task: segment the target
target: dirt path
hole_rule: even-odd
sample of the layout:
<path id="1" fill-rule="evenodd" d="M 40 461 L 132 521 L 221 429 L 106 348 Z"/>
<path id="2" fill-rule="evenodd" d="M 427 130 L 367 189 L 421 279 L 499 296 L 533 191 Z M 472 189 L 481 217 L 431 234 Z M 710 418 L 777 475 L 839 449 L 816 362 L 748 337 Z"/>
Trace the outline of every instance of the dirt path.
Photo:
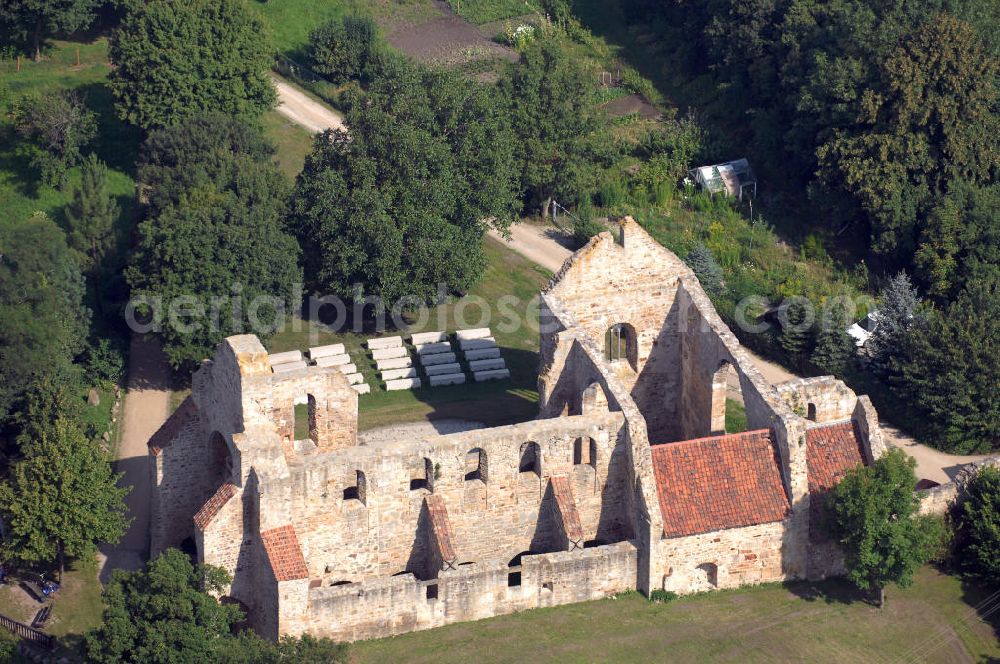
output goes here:
<path id="1" fill-rule="evenodd" d="M 313 133 L 320 133 L 328 129 L 345 129 L 342 115 L 322 103 L 315 100 L 279 77 L 271 75 L 278 94 L 278 113 Z"/>
<path id="2" fill-rule="evenodd" d="M 540 225 L 523 222 L 512 226 L 510 230 L 512 238 L 508 241 L 501 236 L 498 232 L 491 230 L 489 234 L 496 239 L 504 243 L 513 250 L 554 273 L 560 270 L 564 262 L 573 252 L 571 245 L 571 236 L 552 225 Z"/>
<path id="3" fill-rule="evenodd" d="M 129 359 L 129 378 L 124 403 L 122 431 L 115 466 L 117 472 L 123 472 L 122 485 L 131 485 L 133 489 L 126 499 L 130 516 L 134 521 L 117 546 L 102 548 L 102 554 L 107 559 L 102 561 L 101 580 L 105 582 L 114 568 L 139 569 L 147 557 L 149 538 L 149 472 L 147 442 L 169 415 L 171 378 L 169 367 L 158 342 L 149 338 L 143 338 L 136 335 L 132 340 Z"/>

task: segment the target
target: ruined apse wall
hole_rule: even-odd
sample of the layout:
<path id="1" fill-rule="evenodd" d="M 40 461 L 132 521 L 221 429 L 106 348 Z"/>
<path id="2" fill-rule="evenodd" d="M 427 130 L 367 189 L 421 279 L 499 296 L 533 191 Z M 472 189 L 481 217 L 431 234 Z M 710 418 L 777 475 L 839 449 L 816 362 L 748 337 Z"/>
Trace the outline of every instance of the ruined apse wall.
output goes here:
<path id="1" fill-rule="evenodd" d="M 621 507 L 627 485 L 627 454 L 621 442 L 622 414 L 606 413 L 537 421 L 392 444 L 348 448 L 329 455 L 301 455 L 290 467 L 288 478 L 262 480 L 266 511 L 272 495 L 290 495 L 289 522 L 294 525 L 313 580 L 321 580 L 323 586 L 409 572 L 423 578 L 433 577 L 440 569 L 429 561 L 431 535 L 424 508 L 425 498 L 434 494 L 444 501 L 458 563 L 493 561 L 506 564 L 521 552 L 553 550 L 552 531 L 543 519 L 554 498 L 549 488 L 550 477 L 566 477 L 579 513 L 585 540 L 618 541 L 627 537 L 628 521 Z M 540 455 L 536 468 L 520 473 L 522 445 L 535 444 Z M 468 452 L 481 449 L 482 479 L 466 479 L 466 474 L 475 469 Z M 344 490 L 355 488 L 359 471 L 366 485 L 358 497 L 345 498 Z M 579 438 L 586 456 L 575 465 L 574 448 Z M 595 457 L 590 464 L 591 440 Z"/>
<path id="2" fill-rule="evenodd" d="M 794 379 L 781 384 L 777 388 L 779 393 L 791 409 L 801 416 L 818 423 L 824 423 L 851 418 L 857 404 L 858 397 L 846 384 L 832 376 L 818 376 L 818 377 Z"/>
<path id="3" fill-rule="evenodd" d="M 485 618 L 530 609 L 598 599 L 633 588 L 636 576 L 637 551 L 630 542 L 623 542 L 581 550 L 525 556 L 517 568 L 498 563 L 479 563 L 443 573 L 437 579 L 421 581 L 410 575 L 376 579 L 340 586 L 310 589 L 308 612 L 300 627 L 313 634 L 341 641 L 383 637 L 460 622 Z"/>

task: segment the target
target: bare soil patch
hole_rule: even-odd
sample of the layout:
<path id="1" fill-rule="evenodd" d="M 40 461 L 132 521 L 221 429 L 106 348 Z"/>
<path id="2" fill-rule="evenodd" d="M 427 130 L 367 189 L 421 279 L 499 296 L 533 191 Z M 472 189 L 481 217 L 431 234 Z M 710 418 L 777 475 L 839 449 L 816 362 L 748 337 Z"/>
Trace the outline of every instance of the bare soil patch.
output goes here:
<path id="1" fill-rule="evenodd" d="M 655 120 L 661 117 L 662 113 L 640 95 L 634 94 L 616 99 L 600 106 L 611 118 L 623 117 L 627 115 L 636 114 L 645 120 Z"/>
<path id="2" fill-rule="evenodd" d="M 401 25 L 388 34 L 387 40 L 393 47 L 422 62 L 447 66 L 453 66 L 484 58 L 500 57 L 515 62 L 520 58 L 515 50 L 492 41 L 491 36 L 453 13 L 445 2 L 434 2 L 440 13 L 440 17 L 424 22 Z"/>

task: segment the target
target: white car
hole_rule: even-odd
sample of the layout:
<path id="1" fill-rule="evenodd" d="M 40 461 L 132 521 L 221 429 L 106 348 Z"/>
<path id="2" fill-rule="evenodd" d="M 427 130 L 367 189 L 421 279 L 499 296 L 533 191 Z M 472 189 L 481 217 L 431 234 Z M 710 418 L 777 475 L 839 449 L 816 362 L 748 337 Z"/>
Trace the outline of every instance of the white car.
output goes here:
<path id="1" fill-rule="evenodd" d="M 847 332 L 855 341 L 856 346 L 859 348 L 864 347 L 867 341 L 876 328 L 878 321 L 878 314 L 877 310 L 873 310 L 869 314 L 859 321 L 853 324 L 848 328 Z"/>

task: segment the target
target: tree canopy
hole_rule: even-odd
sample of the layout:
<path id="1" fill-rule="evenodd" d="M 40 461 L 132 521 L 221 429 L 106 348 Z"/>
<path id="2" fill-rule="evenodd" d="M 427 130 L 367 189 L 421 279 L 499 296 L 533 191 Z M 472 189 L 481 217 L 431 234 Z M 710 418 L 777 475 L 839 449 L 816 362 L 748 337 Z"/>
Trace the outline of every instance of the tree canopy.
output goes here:
<path id="1" fill-rule="evenodd" d="M 544 209 L 553 196 L 565 204 L 576 202 L 580 195 L 593 189 L 588 154 L 591 136 L 597 127 L 596 100 L 592 76 L 556 37 L 535 41 L 523 54 L 520 65 L 512 68 L 501 84 L 512 102 L 511 115 L 517 140 L 516 158 L 520 175 L 520 187 L 525 200 L 525 209 Z"/>
<path id="2" fill-rule="evenodd" d="M 367 17 L 346 16 L 339 19 L 330 21 L 315 29 L 309 36 L 309 59 L 314 70 L 336 83 L 341 83 L 351 80 L 369 80 L 373 74 L 374 59 L 379 51 L 377 26 L 373 20 Z"/>
<path id="3" fill-rule="evenodd" d="M 351 133 L 327 132 L 317 138 L 296 185 L 291 222 L 301 243 L 308 286 L 316 292 L 348 298 L 375 295 L 391 305 L 396 298 L 407 296 L 423 302 L 435 298 L 439 284 L 449 291 L 465 291 L 477 281 L 485 267 L 481 238 L 488 227 L 506 228 L 514 219 L 513 142 L 502 101 L 495 91 L 465 79 L 462 75 L 392 61 L 361 98 L 352 103 L 346 121 Z"/>
<path id="4" fill-rule="evenodd" d="M 90 268 L 98 267 L 114 242 L 114 225 L 119 213 L 119 208 L 107 190 L 107 166 L 92 153 L 84 163 L 81 175 L 81 183 L 73 190 L 73 197 L 65 212 L 69 241 L 72 247 L 76 249 Z"/>
<path id="5" fill-rule="evenodd" d="M 154 131 L 148 142 L 141 173 L 151 190 L 152 215 L 139 225 L 139 241 L 126 274 L 134 301 L 148 303 L 138 308 L 159 318 L 159 331 L 169 361 L 176 367 L 210 356 L 216 344 L 228 335 L 252 331 L 265 339 L 284 322 L 284 314 L 297 304 L 294 285 L 301 281 L 296 241 L 283 230 L 289 185 L 270 158 L 260 138 L 235 139 L 244 133 L 232 125 L 240 120 L 211 116 L 191 134 L 184 125 Z M 202 140 L 213 147 L 202 152 L 196 147 Z"/>
<path id="6" fill-rule="evenodd" d="M 995 584 L 1000 584 L 1000 533 L 1000 469 L 985 465 L 972 479 L 966 487 L 967 496 L 961 507 L 959 518 L 959 535 L 962 545 L 959 549 L 964 567 L 972 574 Z"/>
<path id="7" fill-rule="evenodd" d="M 72 375 L 72 359 L 84 350 L 90 323 L 90 312 L 83 304 L 85 286 L 76 258 L 67 246 L 63 232 L 44 215 L 39 213 L 27 220 L 0 226 L 0 376 L 0 421 L 7 420 L 44 377 Z"/>
<path id="8" fill-rule="evenodd" d="M 145 662 L 152 664 L 182 662 L 204 662 L 269 664 L 274 663 L 303 664 L 340 662 L 344 660 L 343 648 L 326 639 L 284 637 L 276 644 L 264 640 L 252 632 L 233 633 L 235 626 L 246 618 L 236 603 L 220 603 L 211 593 L 222 593 L 230 580 L 224 570 L 212 566 L 193 565 L 187 556 L 175 549 L 169 549 L 147 564 L 146 569 L 133 572 L 115 571 L 103 594 L 105 606 L 103 625 L 86 635 L 87 660 L 100 663 Z"/>
<path id="9" fill-rule="evenodd" d="M 86 28 L 93 22 L 98 7 L 102 4 L 100 0 L 0 0 L 0 27 L 5 27 L 9 38 L 22 40 L 25 45 L 30 45 L 36 61 L 40 59 L 43 41 L 50 36 L 61 33 L 67 33 Z"/>
<path id="10" fill-rule="evenodd" d="M 0 484 L 0 511 L 8 528 L 2 547 L 3 558 L 33 564 L 58 562 L 61 572 L 65 557 L 82 558 L 96 553 L 96 544 L 102 542 L 117 543 L 127 527 L 123 499 L 130 489 L 117 487 L 119 476 L 112 473 L 110 460 L 97 444 L 86 437 L 76 423 L 61 417 L 22 445 L 23 458 L 14 464 L 9 479 Z"/>
<path id="11" fill-rule="evenodd" d="M 13 110 L 14 124 L 20 134 L 29 141 L 30 159 L 33 166 L 39 170 L 42 180 L 51 186 L 58 187 L 64 184 L 68 170 L 82 160 L 82 149 L 94 139 L 97 129 L 96 115 L 90 111 L 79 96 L 72 92 L 60 91 L 53 94 L 26 96 L 16 102 Z"/>
<path id="12" fill-rule="evenodd" d="M 832 514 L 831 525 L 832 533 L 840 542 L 844 551 L 848 579 L 862 590 L 879 590 L 881 606 L 885 587 L 891 583 L 904 587 L 911 584 L 915 570 L 929 559 L 941 535 L 932 519 L 917 515 L 919 500 L 914 493 L 916 483 L 915 460 L 899 449 L 892 449 L 870 466 L 860 466 L 849 471 L 831 493 L 829 504 Z"/>
<path id="13" fill-rule="evenodd" d="M 276 95 L 268 73 L 272 62 L 273 50 L 261 19 L 241 0 L 151 0 L 130 5 L 125 17 L 111 38 L 110 57 L 116 65 L 109 77 L 109 85 L 117 101 L 118 114 L 125 120 L 145 129 L 176 125 L 201 111 L 256 117 L 275 104 Z"/>

